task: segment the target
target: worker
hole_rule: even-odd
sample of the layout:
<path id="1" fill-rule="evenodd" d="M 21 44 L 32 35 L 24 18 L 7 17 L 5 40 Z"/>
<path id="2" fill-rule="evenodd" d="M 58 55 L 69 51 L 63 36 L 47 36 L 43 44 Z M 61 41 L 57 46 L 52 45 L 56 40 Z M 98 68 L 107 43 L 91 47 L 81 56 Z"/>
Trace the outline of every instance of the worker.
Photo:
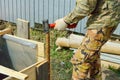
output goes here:
<path id="1" fill-rule="evenodd" d="M 6 28 L 6 26 L 5 26 L 3 21 L 1 19 L 0 21 L 0 30 L 2 30 Z"/>
<path id="2" fill-rule="evenodd" d="M 88 18 L 87 25 L 86 29 L 87 29 L 85 36 L 85 37 L 79 47 L 75 54 L 73 56 L 71 60 L 72 65 L 73 63 L 73 68 L 72 79 L 75 80 L 102 80 L 101 74 L 102 74 L 101 70 L 100 55 L 100 50 L 103 45 L 107 42 L 111 35 L 118 25 L 120 21 L 120 0 L 76 0 L 76 5 L 72 12 L 69 13 L 69 14 L 62 18 L 55 21 L 56 25 L 54 29 L 59 30 L 65 30 L 66 28 L 70 28 L 69 25 L 77 24 L 80 20 L 87 16 Z"/>

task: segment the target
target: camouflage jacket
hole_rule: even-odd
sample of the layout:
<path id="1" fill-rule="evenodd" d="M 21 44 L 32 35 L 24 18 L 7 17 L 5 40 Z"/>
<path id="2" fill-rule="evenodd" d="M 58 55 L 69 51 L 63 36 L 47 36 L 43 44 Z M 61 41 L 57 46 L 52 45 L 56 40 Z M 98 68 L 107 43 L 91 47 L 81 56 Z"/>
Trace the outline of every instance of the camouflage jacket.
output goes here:
<path id="1" fill-rule="evenodd" d="M 64 17 L 64 21 L 69 24 L 72 24 L 80 22 L 78 21 L 80 20 L 87 16 L 88 16 L 88 20 L 87 25 L 88 28 L 94 28 L 109 27 L 116 27 L 120 21 L 120 1 L 118 0 L 76 0 L 76 5 L 72 12 L 68 14 L 68 15 Z"/>

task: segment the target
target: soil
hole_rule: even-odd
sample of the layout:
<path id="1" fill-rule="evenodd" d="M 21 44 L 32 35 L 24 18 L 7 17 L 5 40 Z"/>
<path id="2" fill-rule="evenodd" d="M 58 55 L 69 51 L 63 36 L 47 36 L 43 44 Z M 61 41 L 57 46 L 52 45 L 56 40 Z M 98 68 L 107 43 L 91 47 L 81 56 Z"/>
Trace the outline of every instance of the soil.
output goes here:
<path id="1" fill-rule="evenodd" d="M 115 73 L 115 72 L 112 71 L 108 69 L 104 68 L 103 69 L 102 79 L 103 78 L 102 80 L 120 80 L 120 75 Z"/>

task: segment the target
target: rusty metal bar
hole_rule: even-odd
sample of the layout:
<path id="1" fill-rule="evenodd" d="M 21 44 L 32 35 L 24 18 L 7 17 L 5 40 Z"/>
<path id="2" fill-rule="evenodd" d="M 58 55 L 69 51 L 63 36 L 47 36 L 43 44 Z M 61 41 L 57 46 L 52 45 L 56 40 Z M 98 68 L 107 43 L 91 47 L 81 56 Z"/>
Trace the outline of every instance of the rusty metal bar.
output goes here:
<path id="1" fill-rule="evenodd" d="M 46 36 L 46 41 L 45 45 L 46 43 L 45 48 L 46 58 L 48 61 L 48 72 L 49 70 L 48 75 L 48 80 L 50 80 L 50 38 L 49 27 L 48 20 L 45 20 L 43 21 L 44 31 L 46 35 L 45 38 Z"/>

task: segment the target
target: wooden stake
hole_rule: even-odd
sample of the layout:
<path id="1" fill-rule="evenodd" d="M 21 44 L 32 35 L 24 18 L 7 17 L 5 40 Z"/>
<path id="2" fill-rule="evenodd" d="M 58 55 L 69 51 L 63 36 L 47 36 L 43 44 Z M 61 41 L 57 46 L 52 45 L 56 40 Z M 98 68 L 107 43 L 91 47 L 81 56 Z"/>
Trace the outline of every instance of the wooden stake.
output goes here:
<path id="1" fill-rule="evenodd" d="M 29 21 L 28 21 L 21 19 L 17 19 L 17 36 L 28 39 L 30 39 L 30 30 L 29 32 L 30 25 Z"/>

